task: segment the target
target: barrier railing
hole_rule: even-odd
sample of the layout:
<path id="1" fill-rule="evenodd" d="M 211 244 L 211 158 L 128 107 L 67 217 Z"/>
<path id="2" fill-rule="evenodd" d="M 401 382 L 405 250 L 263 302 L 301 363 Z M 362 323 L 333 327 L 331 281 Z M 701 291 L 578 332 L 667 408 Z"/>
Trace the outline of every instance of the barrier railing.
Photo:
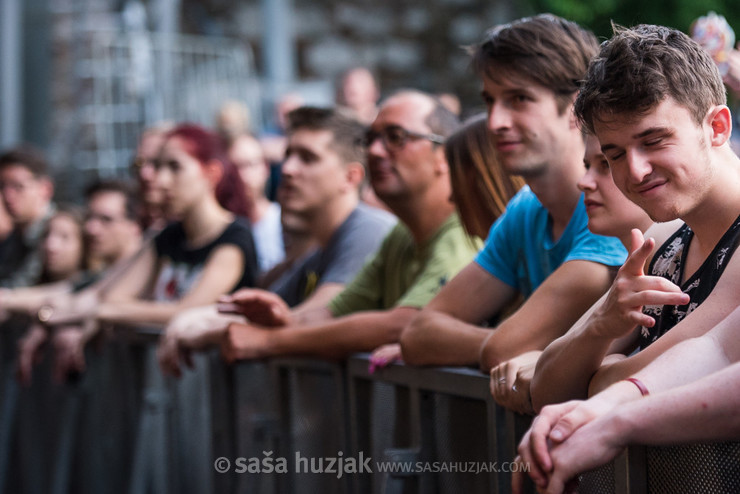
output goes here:
<path id="1" fill-rule="evenodd" d="M 396 364 L 372 374 L 368 372 L 368 355 L 356 355 L 339 364 L 303 359 L 281 359 L 224 366 L 215 352 L 196 355 L 195 368 L 179 380 L 164 379 L 156 364 L 154 335 L 132 337 L 120 335 L 87 352 L 87 372 L 76 381 L 62 386 L 50 383 L 48 361 L 37 368 L 32 388 L 19 388 L 12 376 L 15 331 L 0 328 L 1 381 L 0 432 L 0 493 L 224 493 L 235 492 L 262 493 L 509 493 L 516 445 L 530 421 L 496 406 L 489 394 L 487 375 L 466 368 L 417 368 Z M 662 492 L 737 492 L 740 485 L 740 442 L 663 448 L 632 448 L 612 464 L 583 476 L 579 492 L 651 493 Z"/>

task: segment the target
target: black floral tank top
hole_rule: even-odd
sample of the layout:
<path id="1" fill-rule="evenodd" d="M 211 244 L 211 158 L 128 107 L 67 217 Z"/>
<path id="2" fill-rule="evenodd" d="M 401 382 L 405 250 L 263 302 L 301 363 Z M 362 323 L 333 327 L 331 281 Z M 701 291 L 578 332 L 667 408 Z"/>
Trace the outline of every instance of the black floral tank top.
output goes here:
<path id="1" fill-rule="evenodd" d="M 725 233 L 708 257 L 696 272 L 681 284 L 685 263 L 685 257 L 694 234 L 692 230 L 685 224 L 676 232 L 658 249 L 649 266 L 648 274 L 663 277 L 680 286 L 682 291 L 690 296 L 689 304 L 682 305 L 645 306 L 643 312 L 655 319 L 656 323 L 652 328 L 641 327 L 641 333 L 639 341 L 640 350 L 644 349 L 676 325 L 707 299 L 720 278 L 726 266 L 740 242 L 740 216 Z"/>

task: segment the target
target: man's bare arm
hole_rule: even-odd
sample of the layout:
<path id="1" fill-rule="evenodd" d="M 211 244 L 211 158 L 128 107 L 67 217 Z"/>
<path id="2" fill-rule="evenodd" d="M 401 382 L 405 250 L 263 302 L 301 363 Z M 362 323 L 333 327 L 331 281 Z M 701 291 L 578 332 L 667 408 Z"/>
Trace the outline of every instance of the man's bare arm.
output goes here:
<path id="1" fill-rule="evenodd" d="M 370 351 L 383 344 L 397 342 L 402 329 L 418 312 L 418 308 L 398 307 L 390 310 L 361 312 L 308 325 L 290 326 L 279 329 L 266 329 L 246 324 L 234 323 L 229 326 L 226 336 L 222 341 L 222 352 L 227 361 L 284 356 L 309 356 L 328 359 L 342 359 L 355 352 Z"/>
<path id="2" fill-rule="evenodd" d="M 594 394 L 604 389 L 613 383 L 630 376 L 646 366 L 667 350 L 682 341 L 692 338 L 702 336 L 716 326 L 724 327 L 729 322 L 723 321 L 733 313 L 740 304 L 740 256 L 735 255 L 729 262 L 721 278 L 708 297 L 701 305 L 669 331 L 648 347 L 639 353 L 626 359 L 602 366 L 594 376 L 589 389 L 590 394 Z M 733 316 L 726 321 L 735 321 L 737 316 Z"/>
<path id="3" fill-rule="evenodd" d="M 523 353 L 534 350 L 542 350 L 552 341 L 567 331 L 610 286 L 612 279 L 609 267 L 595 262 L 580 260 L 573 260 L 565 263 L 555 270 L 517 311 L 499 325 L 486 342 L 481 352 L 481 368 L 486 372 L 498 364 Z"/>
<path id="4" fill-rule="evenodd" d="M 516 296 L 516 290 L 490 274 L 475 262 L 471 262 L 441 290 L 404 330 L 401 339 L 402 350 L 404 361 L 411 365 L 475 365 L 479 362 L 481 345 L 491 333 L 491 329 L 478 326 L 480 322 L 490 318 L 501 310 Z"/>
<path id="5" fill-rule="evenodd" d="M 581 399 L 587 397 L 589 380 L 600 367 L 605 357 L 614 350 L 615 340 L 620 347 L 626 341 L 634 337 L 634 330 L 637 325 L 651 326 L 655 320 L 641 312 L 643 305 L 655 305 L 688 303 L 688 296 L 682 293 L 679 287 L 664 278 L 644 275 L 644 268 L 656 242 L 651 238 L 644 242 L 642 232 L 634 228 L 632 243 L 634 249 L 622 267 L 603 301 L 598 305 L 584 324 L 573 329 L 547 347 L 539 359 L 531 389 L 534 408 L 538 411 L 544 404 L 561 402 L 571 399 Z"/>

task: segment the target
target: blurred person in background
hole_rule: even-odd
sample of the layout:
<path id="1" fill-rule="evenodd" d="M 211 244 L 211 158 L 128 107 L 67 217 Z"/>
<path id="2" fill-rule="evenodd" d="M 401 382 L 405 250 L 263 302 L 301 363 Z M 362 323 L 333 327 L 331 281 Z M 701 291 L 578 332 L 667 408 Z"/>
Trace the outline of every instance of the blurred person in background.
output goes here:
<path id="1" fill-rule="evenodd" d="M 165 225 L 166 221 L 163 209 L 164 205 L 164 197 L 160 188 L 156 186 L 156 161 L 165 138 L 166 133 L 172 129 L 172 125 L 168 123 L 163 123 L 146 129 L 140 134 L 131 168 L 132 174 L 138 183 L 141 202 L 140 220 L 143 230 L 152 234 L 162 229 Z"/>
<path id="2" fill-rule="evenodd" d="M 459 116 L 462 114 L 462 104 L 459 98 L 456 94 L 450 92 L 438 93 L 437 96 L 440 100 L 450 111 Z"/>
<path id="3" fill-rule="evenodd" d="M 249 108 L 243 102 L 235 100 L 226 100 L 218 109 L 215 120 L 215 128 L 216 132 L 222 139 L 226 148 L 230 147 L 236 138 L 242 135 L 252 133 L 252 128 Z"/>
<path id="4" fill-rule="evenodd" d="M 228 149 L 228 157 L 238 170 L 245 185 L 245 194 L 249 203 L 248 214 L 255 243 L 260 271 L 264 273 L 270 270 L 273 266 L 282 261 L 285 256 L 280 218 L 281 214 L 280 206 L 266 198 L 266 188 L 269 177 L 270 167 L 264 157 L 260 143 L 256 138 L 248 134 L 241 134 L 233 138 Z"/>
<path id="5" fill-rule="evenodd" d="M 380 97 L 380 92 L 374 75 L 366 67 L 356 67 L 345 72 L 342 76 L 337 95 L 337 104 L 347 108 L 355 113 L 358 119 L 363 123 L 368 125 L 372 123 L 378 112 L 377 104 Z"/>
<path id="6" fill-rule="evenodd" d="M 301 313 L 290 311 L 276 300 L 265 297 L 253 297 L 247 293 L 236 293 L 229 301 L 235 305 L 235 312 L 246 317 L 249 322 L 229 324 L 221 341 L 222 354 L 227 361 L 283 356 L 309 356 L 335 360 L 359 351 L 370 351 L 381 345 L 396 342 L 404 325 L 475 255 L 478 246 L 467 238 L 450 199 L 451 191 L 448 166 L 443 147 L 445 139 L 459 128 L 459 119 L 431 95 L 417 91 L 402 91 L 388 98 L 382 105 L 377 117 L 365 134 L 364 143 L 371 183 L 376 193 L 398 217 L 399 222 L 383 240 L 380 247 L 349 284 L 327 304 Z"/>
<path id="7" fill-rule="evenodd" d="M 276 200 L 277 196 L 277 189 L 280 183 L 281 177 L 281 164 L 285 158 L 287 143 L 286 131 L 287 127 L 287 115 L 292 111 L 304 105 L 304 99 L 300 94 L 293 92 L 289 92 L 279 97 L 275 103 L 274 114 L 274 124 L 268 127 L 258 136 L 265 158 L 270 165 L 270 178 L 269 182 L 270 186 L 267 195 L 270 200 Z"/>
<path id="8" fill-rule="evenodd" d="M 73 279 L 79 275 L 89 264 L 87 244 L 84 233 L 82 213 L 79 209 L 67 206 L 60 206 L 47 223 L 47 226 L 42 238 L 41 248 L 42 258 L 42 271 L 38 283 L 50 283 Z"/>
<path id="9" fill-rule="evenodd" d="M 312 238 L 319 246 L 270 286 L 271 291 L 251 290 L 245 291 L 261 300 L 268 300 L 298 315 L 322 308 L 340 292 L 362 267 L 366 259 L 376 250 L 396 220 L 390 215 L 359 202 L 359 188 L 365 177 L 365 151 L 361 143 L 366 128 L 349 113 L 331 108 L 301 107 L 288 114 L 288 145 L 283 170 L 284 178 L 277 192 L 287 230 L 301 233 L 304 240 Z M 167 372 L 179 375 L 181 358 L 192 350 L 203 348 L 220 340 L 230 322 L 245 319 L 240 315 L 220 314 L 215 306 L 180 313 L 168 326 L 160 345 L 160 363 Z"/>
<path id="10" fill-rule="evenodd" d="M 29 318 L 43 313 L 47 305 L 63 306 L 72 303 L 73 299 L 90 299 L 92 304 L 97 303 L 96 293 L 126 268 L 141 247 L 142 232 L 138 220 L 138 199 L 132 187 L 121 181 L 100 181 L 92 184 L 86 190 L 87 206 L 82 227 L 87 248 L 87 260 L 84 271 L 77 276 L 35 286 L 0 292 L 0 309 L 17 314 L 24 314 Z M 32 363 L 38 359 L 40 347 L 49 337 L 42 325 L 34 324 L 19 341 L 19 374 L 22 382 L 29 383 Z"/>
<path id="11" fill-rule="evenodd" d="M 55 210 L 52 200 L 54 188 L 48 169 L 48 165 L 42 153 L 32 147 L 19 147 L 0 154 L 0 189 L 5 207 L 13 222 L 13 230 L 7 240 L 8 244 L 5 249 L 4 256 L 0 261 L 0 287 L 15 287 L 28 286 L 37 282 L 41 274 L 41 259 L 40 242 L 48 220 Z"/>
<path id="12" fill-rule="evenodd" d="M 244 186 L 234 165 L 225 158 L 220 140 L 216 135 L 197 125 L 181 124 L 166 134 L 160 153 L 155 163 L 155 184 L 164 196 L 164 214 L 180 220 L 167 226 L 118 278 L 98 294 L 100 301 L 96 304 L 86 304 L 81 311 L 66 307 L 52 308 L 44 321 L 49 326 L 65 326 L 62 337 L 57 334 L 57 375 L 84 369 L 83 345 L 98 331 L 101 324 L 136 325 L 164 325 L 177 313 L 187 308 L 215 302 L 219 296 L 240 288 L 254 286 L 257 274 L 256 256 L 250 228 L 243 216 L 247 213 L 247 202 L 244 196 Z M 68 327 L 75 322 L 78 327 Z"/>
<path id="13" fill-rule="evenodd" d="M 452 191 L 451 197 L 465 232 L 473 242 L 479 242 L 485 239 L 493 223 L 504 211 L 508 202 L 524 184 L 523 178 L 506 174 L 495 158 L 495 152 L 487 127 L 486 116 L 482 114 L 472 118 L 459 130 L 450 136 L 445 143 L 445 154 L 449 166 Z M 371 370 L 384 366 L 401 358 L 401 349 L 398 343 L 378 347 L 371 357 Z"/>
<path id="14" fill-rule="evenodd" d="M 0 192 L 0 261 L 4 258 L 6 250 L 10 244 L 8 241 L 13 230 L 13 222 L 12 218 L 5 207 L 1 191 Z"/>

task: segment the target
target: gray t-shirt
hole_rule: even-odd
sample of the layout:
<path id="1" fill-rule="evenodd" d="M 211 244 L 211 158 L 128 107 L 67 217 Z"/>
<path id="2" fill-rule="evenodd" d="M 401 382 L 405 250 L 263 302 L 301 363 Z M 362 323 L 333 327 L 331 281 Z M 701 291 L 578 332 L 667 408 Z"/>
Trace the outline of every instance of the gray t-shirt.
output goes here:
<path id="1" fill-rule="evenodd" d="M 325 249 L 319 249 L 305 259 L 302 264 L 292 271 L 292 275 L 274 291 L 291 307 L 298 305 L 312 294 L 315 289 L 325 283 L 336 283 L 345 284 L 351 281 L 364 264 L 367 258 L 377 250 L 386 235 L 396 222 L 396 218 L 387 212 L 360 204 L 340 226 L 334 233 Z"/>

